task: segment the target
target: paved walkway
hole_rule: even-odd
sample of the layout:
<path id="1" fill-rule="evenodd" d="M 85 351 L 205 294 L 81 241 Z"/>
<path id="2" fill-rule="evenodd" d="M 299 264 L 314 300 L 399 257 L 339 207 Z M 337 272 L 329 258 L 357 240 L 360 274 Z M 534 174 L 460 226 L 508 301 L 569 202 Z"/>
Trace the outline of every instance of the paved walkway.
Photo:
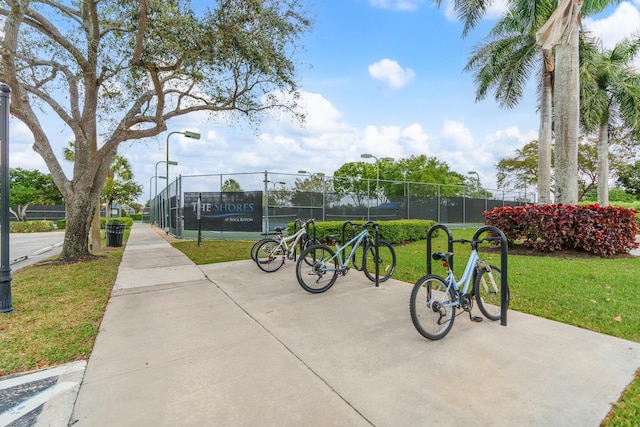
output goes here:
<path id="1" fill-rule="evenodd" d="M 436 342 L 425 340 L 413 329 L 408 308 L 411 285 L 392 280 L 376 288 L 358 272 L 351 272 L 326 293 L 313 295 L 302 290 L 295 279 L 294 264 L 289 261 L 281 271 L 269 274 L 259 271 L 250 260 L 197 267 L 147 225 L 137 224 L 132 229 L 112 295 L 78 397 L 71 421 L 75 426 L 330 425 L 416 426 L 421 425 L 474 426 L 598 426 L 640 367 L 640 344 L 511 311 L 507 327 L 492 322 L 472 323 L 461 315 L 447 338 Z"/>
<path id="2" fill-rule="evenodd" d="M 197 426 L 209 425 L 266 426 L 425 426 L 598 426 L 640 367 L 640 344 L 511 311 L 506 328 L 494 322 L 471 323 L 466 315 L 460 316 L 448 336 L 436 343 L 422 338 L 413 327 L 409 315 L 410 284 L 392 280 L 376 288 L 360 273 L 352 271 L 324 294 L 312 295 L 301 289 L 295 278 L 294 263 L 288 262 L 281 271 L 269 274 L 260 271 L 250 260 L 197 267 L 146 224 L 134 224 L 112 294 L 74 406 L 77 389 L 72 378 L 61 379 L 71 390 L 46 404 L 35 425 L 60 426 L 63 418 L 75 426 Z M 76 374 L 81 367 L 72 365 L 65 369 Z"/>

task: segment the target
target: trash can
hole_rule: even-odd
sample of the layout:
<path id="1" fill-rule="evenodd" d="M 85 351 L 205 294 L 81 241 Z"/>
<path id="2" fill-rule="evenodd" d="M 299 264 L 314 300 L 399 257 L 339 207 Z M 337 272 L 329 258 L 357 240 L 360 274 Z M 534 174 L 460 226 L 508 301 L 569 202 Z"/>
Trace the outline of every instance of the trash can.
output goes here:
<path id="1" fill-rule="evenodd" d="M 122 246 L 123 242 L 123 237 L 125 228 L 125 224 L 115 223 L 106 223 L 106 245 L 109 247 L 118 247 Z"/>

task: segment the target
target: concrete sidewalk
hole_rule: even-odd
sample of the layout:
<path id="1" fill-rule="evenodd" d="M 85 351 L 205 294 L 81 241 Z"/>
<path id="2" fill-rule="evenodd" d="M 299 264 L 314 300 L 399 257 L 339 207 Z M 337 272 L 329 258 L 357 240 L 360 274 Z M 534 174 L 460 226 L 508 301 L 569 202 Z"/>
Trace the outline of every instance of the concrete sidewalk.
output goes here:
<path id="1" fill-rule="evenodd" d="M 293 425 L 460 426 L 598 426 L 640 367 L 640 344 L 511 311 L 506 328 L 494 322 L 471 323 L 466 315 L 460 316 L 448 336 L 436 343 L 422 338 L 414 328 L 409 317 L 410 284 L 392 280 L 376 288 L 360 273 L 352 271 L 324 294 L 308 294 L 296 283 L 294 263 L 289 261 L 281 271 L 269 274 L 260 271 L 251 260 L 197 267 L 147 225 L 135 224 L 129 237 L 115 285 L 78 396 L 71 420 L 74 426 L 114 426 Z"/>

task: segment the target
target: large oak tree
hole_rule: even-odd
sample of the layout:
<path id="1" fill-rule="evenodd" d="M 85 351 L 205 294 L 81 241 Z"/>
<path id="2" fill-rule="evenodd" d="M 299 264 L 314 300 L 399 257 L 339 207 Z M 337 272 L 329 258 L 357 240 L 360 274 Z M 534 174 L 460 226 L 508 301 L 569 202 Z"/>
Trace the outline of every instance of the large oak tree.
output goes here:
<path id="1" fill-rule="evenodd" d="M 296 101 L 295 56 L 300 37 L 311 25 L 297 0 L 220 0 L 212 3 L 214 8 L 201 12 L 192 11 L 188 2 L 177 0 L 79 0 L 1 0 L 0 13 L 4 20 L 4 37 L 1 42 L 0 79 L 12 87 L 11 114 L 26 124 L 33 135 L 34 149 L 44 160 L 67 205 L 67 228 L 61 259 L 68 260 L 89 257 L 88 237 L 93 215 L 118 146 L 125 141 L 153 137 L 167 130 L 167 120 L 198 111 L 217 113 L 234 110 L 253 118 L 258 111 L 278 107 L 293 109 Z M 73 133 L 75 156 L 72 177 L 67 177 L 45 131 L 41 106 L 58 116 Z M 283 91 L 295 96 L 278 96 Z"/>

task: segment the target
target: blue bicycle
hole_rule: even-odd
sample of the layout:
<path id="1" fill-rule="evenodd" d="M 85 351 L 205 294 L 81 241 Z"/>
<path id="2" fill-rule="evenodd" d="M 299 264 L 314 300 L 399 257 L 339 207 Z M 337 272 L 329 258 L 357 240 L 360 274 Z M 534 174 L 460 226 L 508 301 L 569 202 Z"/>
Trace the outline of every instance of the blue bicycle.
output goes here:
<path id="1" fill-rule="evenodd" d="M 358 271 L 364 271 L 366 277 L 372 281 L 376 281 L 376 264 L 378 269 L 378 282 L 384 282 L 392 276 L 396 265 L 396 254 L 391 244 L 383 240 L 378 240 L 377 245 L 373 235 L 369 231 L 369 227 L 376 227 L 375 223 L 370 221 L 362 225 L 362 231 L 350 240 L 341 246 L 335 241 L 337 236 L 328 236 L 335 243 L 335 251 L 329 246 L 322 244 L 312 245 L 302 252 L 297 262 L 296 273 L 298 281 L 302 288 L 311 293 L 321 293 L 329 289 L 335 282 L 339 274 L 345 276 L 350 269 L 350 264 Z M 358 264 L 359 248 L 363 248 L 362 255 Z M 347 250 L 350 246 L 351 248 L 347 256 Z"/>
<path id="2" fill-rule="evenodd" d="M 471 315 L 471 310 L 475 299 L 482 314 L 490 320 L 501 320 L 501 272 L 499 268 L 488 263 L 479 257 L 477 249 L 480 243 L 500 240 L 496 237 L 488 237 L 481 240 L 469 240 L 463 239 L 451 241 L 455 243 L 471 244 L 472 250 L 462 277 L 457 281 L 452 270 L 453 252 L 436 252 L 431 256 L 435 260 L 441 260 L 447 269 L 447 276 L 443 277 L 433 274 L 428 274 L 419 279 L 415 284 L 410 297 L 410 311 L 412 322 L 419 333 L 428 339 L 437 340 L 445 337 L 452 327 L 456 316 L 456 309 L 461 309 L 469 314 L 471 321 L 476 322 L 482 321 L 481 317 Z"/>

